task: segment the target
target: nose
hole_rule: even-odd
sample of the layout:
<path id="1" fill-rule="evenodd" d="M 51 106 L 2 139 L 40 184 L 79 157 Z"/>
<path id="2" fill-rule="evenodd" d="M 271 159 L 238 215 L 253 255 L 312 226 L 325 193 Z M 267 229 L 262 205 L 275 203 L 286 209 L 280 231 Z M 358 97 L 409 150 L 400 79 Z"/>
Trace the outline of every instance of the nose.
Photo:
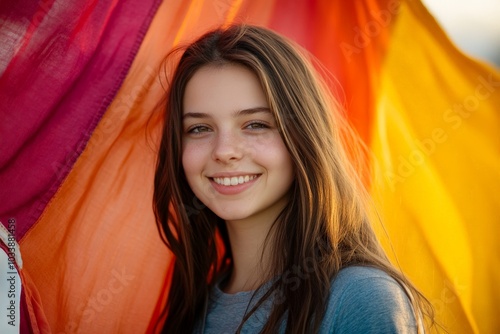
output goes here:
<path id="1" fill-rule="evenodd" d="M 229 163 L 237 161 L 241 159 L 244 153 L 243 152 L 244 148 L 243 146 L 242 139 L 237 134 L 230 132 L 225 132 L 223 133 L 219 133 L 215 139 L 212 154 L 212 158 L 216 161 L 223 163 Z"/>

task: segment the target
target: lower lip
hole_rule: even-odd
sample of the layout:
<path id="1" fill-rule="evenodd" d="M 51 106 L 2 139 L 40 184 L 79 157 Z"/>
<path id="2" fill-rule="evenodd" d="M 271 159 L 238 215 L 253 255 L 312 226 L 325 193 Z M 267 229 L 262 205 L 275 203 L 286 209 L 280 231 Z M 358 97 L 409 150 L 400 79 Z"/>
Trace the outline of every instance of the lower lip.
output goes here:
<path id="1" fill-rule="evenodd" d="M 227 186 L 216 183 L 213 179 L 209 179 L 214 189 L 221 194 L 226 195 L 234 195 L 240 193 L 244 191 L 250 187 L 259 179 L 260 175 L 259 175 L 250 181 L 242 184 L 240 184 L 233 186 Z"/>

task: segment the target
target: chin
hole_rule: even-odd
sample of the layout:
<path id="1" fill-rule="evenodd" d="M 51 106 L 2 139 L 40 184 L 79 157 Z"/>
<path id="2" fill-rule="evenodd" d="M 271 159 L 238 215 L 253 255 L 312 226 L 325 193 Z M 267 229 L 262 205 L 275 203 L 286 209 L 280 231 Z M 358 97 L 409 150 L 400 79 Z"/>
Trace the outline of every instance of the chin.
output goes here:
<path id="1" fill-rule="evenodd" d="M 218 214 L 216 213 L 217 216 L 225 221 L 236 221 L 241 220 L 246 218 L 248 216 L 244 216 L 236 214 Z"/>
<path id="2" fill-rule="evenodd" d="M 241 220 L 247 218 L 248 218 L 248 214 L 245 213 L 240 211 L 236 212 L 232 211 L 233 212 L 229 212 L 225 210 L 213 210 L 211 209 L 218 217 L 226 221 L 234 221 Z"/>

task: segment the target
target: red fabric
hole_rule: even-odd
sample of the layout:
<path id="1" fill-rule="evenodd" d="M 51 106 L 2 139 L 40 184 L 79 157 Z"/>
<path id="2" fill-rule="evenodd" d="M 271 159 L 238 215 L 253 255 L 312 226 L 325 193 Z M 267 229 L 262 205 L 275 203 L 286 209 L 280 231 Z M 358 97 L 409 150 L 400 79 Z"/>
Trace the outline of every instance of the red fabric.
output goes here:
<path id="1" fill-rule="evenodd" d="M 392 0 L 346 1 L 311 0 L 295 1 L 277 0 L 275 6 L 276 13 L 286 12 L 286 15 L 273 15 L 270 20 L 269 27 L 289 37 L 300 44 L 316 57 L 324 67 L 319 70 L 327 69 L 338 82 L 330 82 L 331 87 L 336 96 L 345 106 L 350 121 L 365 143 L 370 143 L 372 122 L 375 100 L 379 83 L 379 73 L 381 69 L 382 59 L 387 50 L 391 24 L 396 18 L 400 1 Z"/>
<path id="2" fill-rule="evenodd" d="M 129 1 L 64 1 L 44 0 L 39 3 L 27 0 L 2 2 L 0 6 L 1 19 L 0 40 L 2 40 L 0 69 L 0 132 L 2 137 L 0 143 L 0 184 L 3 189 L 0 193 L 0 221 L 14 217 L 17 221 L 16 237 L 18 241 L 38 218 L 85 147 L 94 129 L 118 90 L 127 73 L 146 31 L 159 4 L 159 0 Z"/>

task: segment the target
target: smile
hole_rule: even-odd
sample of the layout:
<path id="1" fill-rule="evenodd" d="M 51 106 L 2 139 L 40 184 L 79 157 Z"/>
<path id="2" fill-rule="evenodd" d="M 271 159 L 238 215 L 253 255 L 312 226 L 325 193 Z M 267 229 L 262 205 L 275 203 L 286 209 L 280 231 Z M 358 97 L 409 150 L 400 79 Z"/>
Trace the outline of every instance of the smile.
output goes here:
<path id="1" fill-rule="evenodd" d="M 246 183 L 251 181 L 258 177 L 257 175 L 241 175 L 243 176 L 225 177 L 215 177 L 213 178 L 214 182 L 220 185 L 229 186 L 234 186 Z"/>

